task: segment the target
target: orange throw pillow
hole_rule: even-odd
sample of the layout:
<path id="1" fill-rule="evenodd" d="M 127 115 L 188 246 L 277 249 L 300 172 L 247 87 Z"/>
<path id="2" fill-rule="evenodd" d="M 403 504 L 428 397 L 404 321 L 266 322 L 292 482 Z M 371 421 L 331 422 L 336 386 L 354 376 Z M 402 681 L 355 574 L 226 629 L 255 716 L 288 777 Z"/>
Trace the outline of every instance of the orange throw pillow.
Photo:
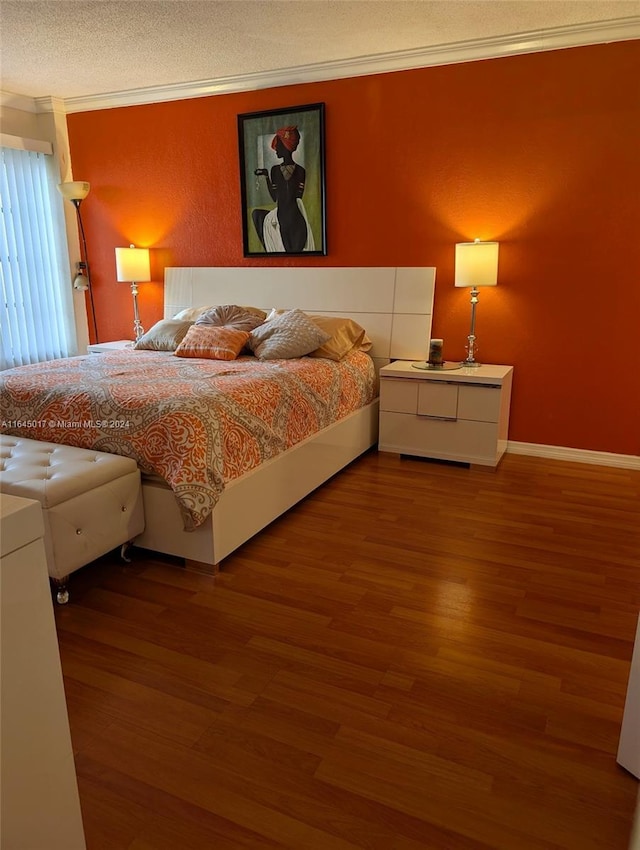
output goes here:
<path id="1" fill-rule="evenodd" d="M 221 360 L 235 360 L 249 338 L 250 333 L 222 326 L 212 326 L 192 325 L 174 353 L 176 356 L 192 358 L 201 358 Z"/>

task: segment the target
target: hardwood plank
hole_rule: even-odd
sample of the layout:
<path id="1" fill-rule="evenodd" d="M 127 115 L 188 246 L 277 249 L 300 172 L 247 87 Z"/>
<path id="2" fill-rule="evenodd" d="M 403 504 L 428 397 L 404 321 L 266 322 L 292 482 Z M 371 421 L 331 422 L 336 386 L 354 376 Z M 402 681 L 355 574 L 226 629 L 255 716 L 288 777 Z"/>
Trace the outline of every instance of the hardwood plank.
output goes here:
<path id="1" fill-rule="evenodd" d="M 244 828 L 189 801 L 160 790 L 155 783 L 145 783 L 134 778 L 128 773 L 107 767 L 103 761 L 97 762 L 84 754 L 77 759 L 80 780 L 86 837 L 88 850 L 103 847 L 108 850 L 119 847 L 135 848 L 151 847 L 155 850 L 200 850 L 205 847 L 223 850 L 236 850 L 240 848 L 264 848 L 268 850 L 282 847 L 281 843 L 269 841 L 264 836 Z M 102 824 L 102 818 L 108 818 L 108 822 Z"/>
<path id="2" fill-rule="evenodd" d="M 242 762 L 218 763 L 204 754 L 174 745 L 143 733 L 124 723 L 114 723 L 111 728 L 110 741 L 96 740 L 88 750 L 89 755 L 104 762 L 113 769 L 120 763 L 121 754 L 129 765 L 130 775 L 138 781 L 155 787 L 181 800 L 189 800 L 205 811 L 226 819 L 243 828 L 252 830 L 269 840 L 278 841 L 283 847 L 321 850 L 328 845 L 329 839 L 325 831 L 282 811 L 275 806 L 260 802 L 256 793 L 266 788 L 272 791 L 277 789 L 282 777 L 282 767 L 276 771 L 271 765 L 267 786 L 255 782 L 247 768 L 251 763 L 246 754 Z M 334 835 L 330 845 L 338 850 L 351 850 L 355 845 Z"/>
<path id="3" fill-rule="evenodd" d="M 88 850 L 225 850 L 233 848 L 321 850 L 626 850 L 639 783 L 614 762 L 640 600 L 640 472 L 506 455 L 495 473 L 405 459 L 371 451 L 227 558 L 216 578 L 184 569 L 173 559 L 134 549 L 132 563 L 123 565 L 115 552 L 73 575 L 70 603 L 55 610 Z"/>

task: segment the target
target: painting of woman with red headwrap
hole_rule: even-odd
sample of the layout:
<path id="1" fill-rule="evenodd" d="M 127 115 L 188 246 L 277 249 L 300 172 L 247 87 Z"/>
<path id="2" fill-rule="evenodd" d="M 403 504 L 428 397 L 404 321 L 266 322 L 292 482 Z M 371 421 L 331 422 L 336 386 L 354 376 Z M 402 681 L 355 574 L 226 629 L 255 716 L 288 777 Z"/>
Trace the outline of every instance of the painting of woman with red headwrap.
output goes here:
<path id="1" fill-rule="evenodd" d="M 244 241 L 245 256 L 265 254 L 325 254 L 324 218 L 323 103 L 289 110 L 239 116 L 239 125 L 242 175 Z"/>

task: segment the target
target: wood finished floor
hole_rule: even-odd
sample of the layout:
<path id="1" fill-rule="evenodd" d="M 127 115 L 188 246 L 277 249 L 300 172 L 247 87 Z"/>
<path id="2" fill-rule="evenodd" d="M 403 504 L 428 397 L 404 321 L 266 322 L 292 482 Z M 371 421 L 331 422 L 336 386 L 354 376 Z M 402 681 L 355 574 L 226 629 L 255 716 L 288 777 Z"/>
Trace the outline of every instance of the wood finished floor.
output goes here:
<path id="1" fill-rule="evenodd" d="M 640 600 L 640 472 L 506 455 L 497 472 L 426 463 L 370 452 L 230 557 L 215 580 L 137 550 L 129 566 L 109 555 L 73 576 L 70 605 L 55 609 L 88 850 L 231 850 L 237 848 L 312 850 L 487 850 L 626 850 L 638 782 L 614 762 Z"/>

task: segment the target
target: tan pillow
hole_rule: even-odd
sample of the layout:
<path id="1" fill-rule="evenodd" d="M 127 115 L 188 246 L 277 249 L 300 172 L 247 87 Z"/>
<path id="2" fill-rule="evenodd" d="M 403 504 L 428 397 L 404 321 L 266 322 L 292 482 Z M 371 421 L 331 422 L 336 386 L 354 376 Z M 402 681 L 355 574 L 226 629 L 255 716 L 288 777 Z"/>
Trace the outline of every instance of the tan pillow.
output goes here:
<path id="1" fill-rule="evenodd" d="M 324 331 L 301 311 L 296 309 L 284 312 L 270 321 L 264 323 L 251 332 L 249 346 L 258 358 L 263 360 L 280 359 L 290 359 L 304 356 L 329 340 L 330 335 Z"/>
<path id="2" fill-rule="evenodd" d="M 373 344 L 366 334 L 365 329 L 352 319 L 332 316 L 310 315 L 309 317 L 322 329 L 330 334 L 330 339 L 316 350 L 310 352 L 309 356 L 329 359 L 337 361 L 345 357 L 350 351 L 355 350 L 369 351 Z"/>
<path id="3" fill-rule="evenodd" d="M 193 324 L 189 329 L 185 337 L 176 350 L 175 355 L 180 357 L 213 359 L 220 360 L 235 360 L 249 338 L 249 332 L 218 326 L 201 326 Z"/>
<path id="4" fill-rule="evenodd" d="M 134 349 L 161 351 L 175 351 L 178 346 L 194 322 L 171 319 L 158 321 L 154 326 L 135 342 Z"/>

